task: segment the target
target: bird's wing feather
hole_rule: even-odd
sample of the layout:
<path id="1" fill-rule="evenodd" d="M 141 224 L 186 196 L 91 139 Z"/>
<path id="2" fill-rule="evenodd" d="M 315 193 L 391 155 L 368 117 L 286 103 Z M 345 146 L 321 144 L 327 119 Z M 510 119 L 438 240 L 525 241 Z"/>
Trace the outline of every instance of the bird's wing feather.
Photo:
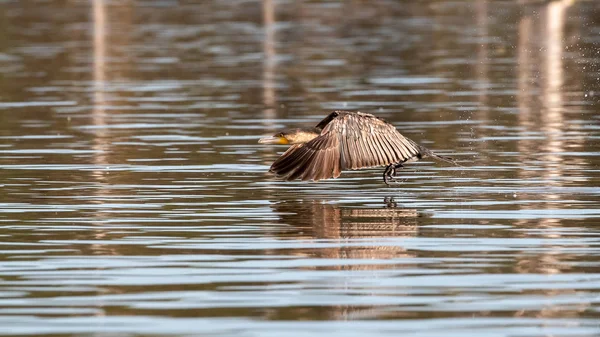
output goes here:
<path id="1" fill-rule="evenodd" d="M 338 139 L 334 134 L 322 135 L 306 143 L 293 145 L 271 165 L 270 171 L 289 180 L 299 179 L 306 180 L 316 180 L 332 178 L 337 178 L 341 174 L 340 147 Z"/>
<path id="2" fill-rule="evenodd" d="M 270 171 L 289 180 L 299 179 L 306 180 L 318 180 L 338 177 L 345 168 L 353 170 L 370 167 L 385 166 L 395 163 L 400 163 L 420 155 L 420 147 L 410 140 L 401 135 L 394 126 L 370 114 L 356 113 L 334 112 L 316 126 L 322 130 L 319 136 L 306 143 L 293 145 L 278 159 L 272 165 Z"/>
<path id="3" fill-rule="evenodd" d="M 372 115 L 363 113 L 340 113 L 337 117 L 331 120 L 323 129 L 320 137 L 327 135 L 337 135 L 339 143 L 347 145 L 345 156 L 347 166 L 344 168 L 353 169 L 357 169 L 369 167 L 384 166 L 394 163 L 399 163 L 420 155 L 420 147 L 412 141 L 405 137 L 392 125 L 387 122 Z"/>

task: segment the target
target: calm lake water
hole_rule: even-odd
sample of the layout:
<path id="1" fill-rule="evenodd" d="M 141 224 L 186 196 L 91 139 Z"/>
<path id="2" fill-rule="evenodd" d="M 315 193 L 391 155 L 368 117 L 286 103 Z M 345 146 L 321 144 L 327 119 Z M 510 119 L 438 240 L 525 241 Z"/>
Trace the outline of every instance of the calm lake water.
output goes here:
<path id="1" fill-rule="evenodd" d="M 0 335 L 81 336 L 316 336 L 599 336 L 600 321 L 600 1 L 376 1 L 103 1 L 0 1 Z M 257 144 L 259 138 L 287 127 L 314 125 L 332 109 L 362 110 L 387 119 L 408 137 L 440 153 L 455 156 L 465 167 L 454 167 L 426 160 L 406 166 L 399 184 L 389 187 L 382 183 L 382 168 L 344 173 L 339 179 L 317 183 L 280 181 L 267 173 L 270 165 L 286 147 Z"/>

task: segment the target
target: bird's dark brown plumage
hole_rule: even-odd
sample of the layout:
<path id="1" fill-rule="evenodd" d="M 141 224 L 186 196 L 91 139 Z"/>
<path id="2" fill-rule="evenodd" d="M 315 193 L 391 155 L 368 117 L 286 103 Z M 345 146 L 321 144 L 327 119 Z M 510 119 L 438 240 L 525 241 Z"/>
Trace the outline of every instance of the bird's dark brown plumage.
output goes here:
<path id="1" fill-rule="evenodd" d="M 429 156 L 444 161 L 455 163 L 451 158 L 439 156 L 402 135 L 394 126 L 383 120 L 367 113 L 342 111 L 334 111 L 324 119 L 316 126 L 316 131 L 320 130 L 320 134 L 315 134 L 315 138 L 306 142 L 293 145 L 271 165 L 270 171 L 289 180 L 299 179 L 306 180 L 318 180 L 339 177 L 343 170 L 355 170 L 365 168 L 385 166 L 396 164 L 400 165 L 409 160 Z"/>

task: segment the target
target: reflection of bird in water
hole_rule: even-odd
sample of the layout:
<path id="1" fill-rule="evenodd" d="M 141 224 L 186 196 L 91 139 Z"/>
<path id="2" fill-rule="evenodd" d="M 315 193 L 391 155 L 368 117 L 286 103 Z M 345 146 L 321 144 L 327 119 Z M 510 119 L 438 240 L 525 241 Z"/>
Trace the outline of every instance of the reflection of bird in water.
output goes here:
<path id="1" fill-rule="evenodd" d="M 381 295 L 380 291 L 370 300 L 370 290 L 352 282 L 365 280 L 372 281 L 377 278 L 388 278 L 392 272 L 395 278 L 401 273 L 400 269 L 410 269 L 419 268 L 418 260 L 412 260 L 420 253 L 403 247 L 403 238 L 419 236 L 419 225 L 424 216 L 415 209 L 406 209 L 398 207 L 371 207 L 367 208 L 324 203 L 320 201 L 286 201 L 271 204 L 273 210 L 280 218 L 280 222 L 289 226 L 293 232 L 285 231 L 284 237 L 292 236 L 294 240 L 302 239 L 313 243 L 285 254 L 307 257 L 298 269 L 305 270 L 325 271 L 326 275 L 333 275 L 322 285 L 332 292 L 336 293 L 350 290 L 352 294 L 360 293 L 365 302 L 361 305 L 334 304 L 309 309 L 318 312 L 320 317 L 331 319 L 344 319 L 378 317 L 385 308 L 373 304 Z M 341 273 L 331 273 L 331 271 L 344 271 Z M 386 240 L 391 238 L 400 238 L 395 240 Z M 282 254 L 281 250 L 273 254 Z"/>
<path id="2" fill-rule="evenodd" d="M 418 235 L 418 225 L 421 215 L 414 209 L 407 209 L 392 207 L 370 208 L 343 208 L 335 204 L 328 204 L 316 202 L 282 202 L 271 205 L 280 217 L 282 222 L 292 226 L 294 230 L 306 234 L 315 239 L 340 240 L 371 239 L 390 237 L 412 237 Z M 342 244 L 338 247 L 325 247 L 314 251 L 317 255 L 329 258 L 349 258 L 382 259 L 413 256 L 403 246 L 394 245 L 378 244 L 379 240 L 360 241 L 365 245 L 356 246 L 352 245 L 348 246 Z M 368 269 L 377 269 L 377 266 L 367 266 Z"/>
<path id="3" fill-rule="evenodd" d="M 287 144 L 292 145 L 285 153 L 272 164 L 270 171 L 289 180 L 299 179 L 316 181 L 321 179 L 336 178 L 346 169 L 355 170 L 363 168 L 386 166 L 383 176 L 385 184 L 394 179 L 397 169 L 403 167 L 402 163 L 428 157 L 457 165 L 455 161 L 451 158 L 438 155 L 424 147 L 405 137 L 391 124 L 370 114 L 358 112 L 334 111 L 325 118 L 313 129 L 295 129 L 279 133 L 272 137 L 259 139 L 259 143 L 280 144 Z"/>

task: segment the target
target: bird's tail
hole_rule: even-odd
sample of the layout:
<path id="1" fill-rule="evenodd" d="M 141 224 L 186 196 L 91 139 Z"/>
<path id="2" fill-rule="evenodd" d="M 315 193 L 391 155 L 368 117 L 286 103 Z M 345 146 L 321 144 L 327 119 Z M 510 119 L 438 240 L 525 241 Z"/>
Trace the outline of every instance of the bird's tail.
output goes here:
<path id="1" fill-rule="evenodd" d="M 453 165 L 456 166 L 462 167 L 463 166 L 459 164 L 456 159 L 450 157 L 444 156 L 439 155 L 426 148 L 422 146 L 419 146 L 419 150 L 421 151 L 423 157 L 430 157 L 436 160 L 442 161 Z"/>

